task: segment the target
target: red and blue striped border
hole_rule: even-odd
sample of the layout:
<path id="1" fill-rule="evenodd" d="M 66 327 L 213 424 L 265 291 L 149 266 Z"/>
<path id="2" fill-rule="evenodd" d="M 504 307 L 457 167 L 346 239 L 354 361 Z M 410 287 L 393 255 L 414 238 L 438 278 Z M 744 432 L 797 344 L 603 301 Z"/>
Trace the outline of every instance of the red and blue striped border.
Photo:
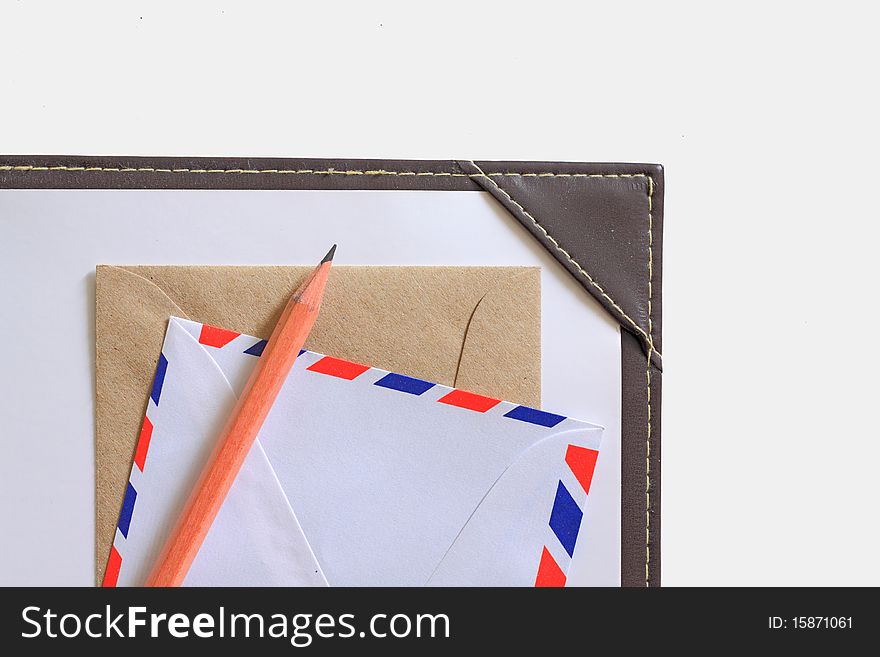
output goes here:
<path id="1" fill-rule="evenodd" d="M 549 527 L 558 545 L 562 547 L 569 558 L 573 556 L 583 516 L 583 512 L 561 478 L 558 482 L 549 520 Z M 589 492 L 599 451 L 569 444 L 566 451 L 565 462 L 585 494 Z M 567 580 L 566 573 L 553 556 L 551 551 L 545 544 L 540 557 L 535 583 L 535 587 L 564 587 Z"/>
<path id="2" fill-rule="evenodd" d="M 147 408 L 133 458 L 133 464 L 122 505 L 117 525 L 116 539 L 110 553 L 102 585 L 104 587 L 116 587 L 122 562 L 122 555 L 119 549 L 127 538 L 137 498 L 136 481 L 136 470 L 142 474 L 145 468 L 154 426 L 150 418 L 151 410 L 159 405 L 169 363 L 164 353 L 160 353 L 154 377 Z"/>
<path id="3" fill-rule="evenodd" d="M 324 355 L 306 370 L 353 381 L 371 369 L 369 366 Z M 438 399 L 437 402 L 484 414 L 502 402 L 498 399 L 455 388 Z M 413 395 L 419 396 L 438 385 L 424 380 L 394 373 L 387 373 L 372 385 Z M 551 428 L 563 421 L 567 417 L 550 413 L 519 404 L 504 414 L 504 417 L 524 422 Z"/>

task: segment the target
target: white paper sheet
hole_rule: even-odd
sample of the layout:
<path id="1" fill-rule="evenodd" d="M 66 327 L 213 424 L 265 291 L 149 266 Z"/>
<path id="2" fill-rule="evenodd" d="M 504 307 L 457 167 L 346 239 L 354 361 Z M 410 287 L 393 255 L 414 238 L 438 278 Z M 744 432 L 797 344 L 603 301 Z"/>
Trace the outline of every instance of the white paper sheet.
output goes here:
<path id="1" fill-rule="evenodd" d="M 185 583 L 202 585 L 243 584 L 322 585 L 355 586 L 477 585 L 532 586 L 539 579 L 543 552 L 551 553 L 555 569 L 567 573 L 578 540 L 589 493 L 592 466 L 578 469 L 577 454 L 597 455 L 603 429 L 586 422 L 468 393 L 303 351 L 290 374 Z M 164 541 L 259 352 L 259 339 L 239 334 L 221 348 L 199 344 L 202 324 L 171 318 L 147 415 L 152 431 L 141 462 L 133 464 L 129 503 L 124 506 L 114 546 L 121 558 L 118 584 L 140 585 Z"/>
<path id="2" fill-rule="evenodd" d="M 0 219 L 6 240 L 0 240 L 0 261 L 8 275 L 0 278 L 0 293 L 17 312 L 3 319 L 9 345 L 3 364 L 11 374 L 0 382 L 0 490 L 10 503 L 0 506 L 2 524 L 20 528 L 0 544 L 1 562 L 15 565 L 2 573 L 3 584 L 91 586 L 94 576 L 94 270 L 96 263 L 161 264 L 226 264 L 309 263 L 331 242 L 340 241 L 339 263 L 358 265 L 518 265 L 542 267 L 542 401 L 546 408 L 562 409 L 604 425 L 602 452 L 586 513 L 591 540 L 577 545 L 568 584 L 614 586 L 620 583 L 621 506 L 620 501 L 620 331 L 614 319 L 489 195 L 482 192 L 372 191 L 144 190 L 0 190 Z M 45 413 L 46 398 L 53 399 L 53 413 Z"/>

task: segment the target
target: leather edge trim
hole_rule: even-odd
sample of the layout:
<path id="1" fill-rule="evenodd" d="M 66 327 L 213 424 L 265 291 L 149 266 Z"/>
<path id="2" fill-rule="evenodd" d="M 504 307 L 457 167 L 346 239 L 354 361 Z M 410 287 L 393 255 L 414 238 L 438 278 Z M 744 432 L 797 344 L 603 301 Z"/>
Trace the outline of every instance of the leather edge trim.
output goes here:
<path id="1" fill-rule="evenodd" d="M 660 447 L 661 393 L 662 373 L 647 361 L 637 338 L 628 332 L 621 332 L 622 399 L 621 428 L 621 585 L 631 587 L 660 587 L 661 568 L 660 511 L 661 452 Z"/>

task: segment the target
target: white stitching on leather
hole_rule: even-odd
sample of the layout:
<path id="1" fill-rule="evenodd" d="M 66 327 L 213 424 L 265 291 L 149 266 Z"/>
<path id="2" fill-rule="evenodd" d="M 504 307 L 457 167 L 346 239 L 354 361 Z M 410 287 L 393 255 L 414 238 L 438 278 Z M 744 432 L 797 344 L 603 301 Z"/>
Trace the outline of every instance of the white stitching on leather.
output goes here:
<path id="1" fill-rule="evenodd" d="M 651 531 L 651 463 L 652 416 L 651 401 L 651 360 L 649 351 L 646 368 L 647 402 L 646 467 L 646 489 L 645 493 L 646 505 L 645 586 L 650 588 L 650 553 Z M 652 301 L 653 275 L 653 179 L 649 177 L 648 202 L 648 317 L 649 339 L 653 346 Z"/>
<path id="2" fill-rule="evenodd" d="M 651 335 L 639 326 L 605 291 L 584 269 L 532 215 L 505 190 L 500 187 L 492 178 L 493 174 L 487 174 L 473 161 L 468 162 L 480 172 L 475 177 L 486 177 L 498 191 L 538 228 L 546 238 L 577 270 L 587 281 L 591 285 L 629 322 L 632 327 L 644 337 L 647 343 L 649 353 L 654 352 L 663 357 L 654 347 Z M 628 174 L 632 177 L 646 177 L 649 181 L 649 191 L 652 184 L 652 178 L 646 174 Z M 649 304 L 649 329 L 650 327 L 650 308 Z"/>
<path id="3" fill-rule="evenodd" d="M 473 174 L 453 172 L 432 172 L 375 170 L 299 169 L 244 169 L 240 168 L 218 169 L 138 167 L 93 167 L 58 165 L 48 166 L 26 165 L 0 165 L 0 171 L 35 172 L 57 171 L 70 172 L 147 173 L 229 174 L 267 174 L 290 175 L 332 175 L 355 176 L 417 176 L 476 178 L 485 177 L 554 177 L 577 178 L 636 178 L 647 177 L 645 173 L 597 174 L 575 173 L 533 172 L 498 172 Z"/>

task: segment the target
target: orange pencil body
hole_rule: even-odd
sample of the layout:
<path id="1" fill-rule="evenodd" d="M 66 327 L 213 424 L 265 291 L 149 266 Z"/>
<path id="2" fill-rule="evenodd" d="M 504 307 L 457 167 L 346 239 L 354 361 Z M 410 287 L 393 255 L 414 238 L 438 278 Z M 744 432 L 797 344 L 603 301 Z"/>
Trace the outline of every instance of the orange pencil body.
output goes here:
<path id="1" fill-rule="evenodd" d="M 282 314 L 185 507 L 144 586 L 163 587 L 180 586 L 184 579 L 258 434 L 299 353 L 317 317 L 332 260 L 335 245 L 322 262 L 293 294 Z"/>

